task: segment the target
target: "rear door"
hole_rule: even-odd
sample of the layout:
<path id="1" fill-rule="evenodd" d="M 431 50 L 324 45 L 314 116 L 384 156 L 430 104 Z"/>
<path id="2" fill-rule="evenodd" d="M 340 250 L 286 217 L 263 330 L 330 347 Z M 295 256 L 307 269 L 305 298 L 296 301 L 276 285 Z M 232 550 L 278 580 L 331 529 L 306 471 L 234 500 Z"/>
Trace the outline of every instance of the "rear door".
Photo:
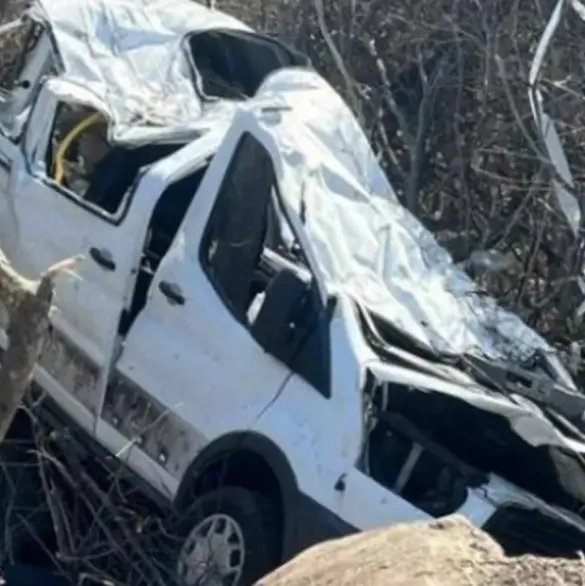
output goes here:
<path id="1" fill-rule="evenodd" d="M 144 223 L 140 208 L 140 189 L 135 200 L 131 199 L 132 189 L 117 194 L 118 206 L 110 212 L 84 200 L 66 184 L 59 185 L 48 173 L 49 152 L 55 145 L 51 143 L 52 136 L 58 133 L 64 109 L 72 104 L 61 101 L 52 83 L 48 83 L 39 96 L 29 127 L 25 152 L 26 165 L 13 179 L 8 196 L 9 213 L 0 216 L 0 232 L 8 236 L 5 250 L 15 268 L 30 277 L 36 277 L 50 266 L 66 259 L 78 257 L 74 270 L 60 273 L 56 281 L 52 336 L 42 355 L 37 377 L 42 386 L 84 427 L 93 430 L 102 395 L 100 389 L 110 363 L 120 317 L 125 305 L 128 285 L 139 254 L 141 227 Z"/>

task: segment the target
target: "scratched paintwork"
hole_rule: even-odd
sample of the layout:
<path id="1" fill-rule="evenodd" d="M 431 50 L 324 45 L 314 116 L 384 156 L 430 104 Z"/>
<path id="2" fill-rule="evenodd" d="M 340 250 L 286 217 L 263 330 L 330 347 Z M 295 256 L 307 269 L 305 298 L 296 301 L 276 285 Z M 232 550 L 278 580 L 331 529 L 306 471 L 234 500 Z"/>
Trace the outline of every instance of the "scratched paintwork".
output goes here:
<path id="1" fill-rule="evenodd" d="M 182 477 L 197 451 L 204 445 L 204 439 L 183 420 L 170 410 L 162 405 L 143 390 L 120 377 L 115 377 L 107 389 L 103 411 L 103 419 L 118 430 L 131 443 L 143 450 L 172 476 L 178 479 Z"/>
<path id="2" fill-rule="evenodd" d="M 38 364 L 65 389 L 70 393 L 95 416 L 99 408 L 99 395 L 97 391 L 97 385 L 99 374 L 97 366 L 81 353 L 75 347 L 56 331 L 52 330 L 45 343 Z"/>

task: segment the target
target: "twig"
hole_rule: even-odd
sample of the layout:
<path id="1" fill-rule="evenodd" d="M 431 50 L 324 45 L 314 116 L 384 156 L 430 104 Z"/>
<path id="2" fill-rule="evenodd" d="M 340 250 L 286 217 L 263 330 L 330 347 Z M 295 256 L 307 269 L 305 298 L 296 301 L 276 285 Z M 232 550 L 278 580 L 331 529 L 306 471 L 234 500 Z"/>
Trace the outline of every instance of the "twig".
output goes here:
<path id="1" fill-rule="evenodd" d="M 346 87 L 347 94 L 354 112 L 362 125 L 364 123 L 360 100 L 355 88 L 355 82 L 348 69 L 341 55 L 338 50 L 329 30 L 326 22 L 324 8 L 322 0 L 313 0 L 317 15 L 320 31 L 330 52 L 335 64 L 343 79 Z"/>

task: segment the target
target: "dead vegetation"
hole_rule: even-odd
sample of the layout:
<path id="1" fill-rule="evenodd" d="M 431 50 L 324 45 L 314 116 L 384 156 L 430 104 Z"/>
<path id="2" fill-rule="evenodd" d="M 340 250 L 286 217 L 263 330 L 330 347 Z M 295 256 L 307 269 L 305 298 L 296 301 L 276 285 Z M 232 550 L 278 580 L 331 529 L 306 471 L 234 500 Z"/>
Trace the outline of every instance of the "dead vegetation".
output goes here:
<path id="1" fill-rule="evenodd" d="M 486 289 L 538 330 L 569 359 L 572 345 L 583 346 L 585 338 L 577 310 L 584 297 L 576 283 L 582 267 L 583 241 L 571 233 L 550 193 L 550 171 L 535 151 L 527 97 L 527 74 L 535 43 L 555 2 L 548 0 L 494 0 L 482 2 L 418 0 L 391 5 L 385 0 L 218 0 L 217 5 L 259 28 L 279 35 L 309 54 L 317 68 L 339 88 L 362 119 L 403 203 L 420 217 L 461 264 L 467 266 Z M 44 511 L 52 521 L 47 535 L 39 536 L 39 545 L 53 565 L 76 582 L 91 575 L 93 582 L 166 584 L 164 550 L 173 539 L 169 524 L 116 473 L 102 468 L 59 436 L 40 426 L 31 409 L 23 417 L 34 433 L 25 450 L 7 442 L 17 456 L 19 470 L 24 450 L 42 490 Z M 583 584 L 585 571 L 581 562 L 548 561 L 525 558 L 511 563 L 491 540 L 462 522 L 444 521 L 428 526 L 399 527 L 316 547 L 260 583 L 264 586 L 355 584 L 513 585 Z M 583 23 L 564 23 L 544 81 L 569 154 L 579 193 L 583 181 L 583 113 L 579 76 L 584 46 Z M 17 367 L 12 371 L 8 355 L 0 377 L 0 438 L 22 397 L 43 335 L 50 296 L 49 280 L 39 287 L 29 283 L 18 291 L 10 333 Z M 15 518 L 4 521 L 7 528 L 27 523 L 27 516 L 18 505 L 8 507 Z M 15 53 L 3 49 L 0 70 L 14 66 Z M 22 490 L 11 480 L 21 473 L 13 472 L 5 490 L 12 499 Z M 0 7 L 2 21 L 19 9 L 14 1 Z M 11 539 L 1 539 L 6 557 L 12 556 Z M 574 369 L 585 383 L 585 371 L 579 362 Z"/>
<path id="2" fill-rule="evenodd" d="M 54 279 L 60 271 L 71 269 L 75 261 L 67 261 L 51 268 L 37 281 L 26 280 L 16 273 L 0 253 L 0 301 L 8 311 L 8 350 L 3 354 L 0 375 L 0 509 L 2 513 L 0 536 L 0 557 L 2 562 L 23 561 L 36 564 L 43 563 L 72 579 L 72 583 L 112 584 L 155 584 L 168 586 L 169 582 L 164 574 L 164 559 L 156 553 L 166 551 L 172 538 L 156 515 L 152 504 L 139 497 L 131 486 L 110 470 L 105 470 L 58 428 L 42 425 L 35 415 L 35 402 L 43 401 L 43 397 L 32 392 L 31 401 L 24 401 L 25 394 L 30 388 L 34 366 L 39 358 L 48 329 Z M 39 546 L 30 552 L 31 544 Z M 160 560 L 162 570 L 156 565 Z"/>
<path id="3" fill-rule="evenodd" d="M 52 298 L 54 277 L 61 267 L 53 267 L 37 282 L 28 281 L 19 276 L 0 253 L 0 300 L 8 312 L 9 321 L 7 331 L 9 343 L 8 348 L 3 357 L 0 379 L 0 441 L 5 437 L 17 409 L 21 404 L 32 379 L 33 369 L 40 355 L 43 340 L 49 326 L 49 314 Z"/>

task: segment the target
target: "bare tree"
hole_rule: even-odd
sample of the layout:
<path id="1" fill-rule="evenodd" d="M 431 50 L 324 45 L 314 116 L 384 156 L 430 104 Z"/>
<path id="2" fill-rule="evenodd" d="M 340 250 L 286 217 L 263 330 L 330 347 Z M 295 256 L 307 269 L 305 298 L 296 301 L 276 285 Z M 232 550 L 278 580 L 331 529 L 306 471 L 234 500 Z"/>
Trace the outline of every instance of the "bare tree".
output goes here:
<path id="1" fill-rule="evenodd" d="M 16 411 L 22 401 L 31 381 L 34 367 L 39 357 L 49 324 L 49 314 L 53 292 L 54 279 L 59 271 L 69 266 L 71 263 L 61 263 L 51 268 L 37 281 L 26 280 L 13 270 L 0 251 L 0 302 L 8 309 L 9 321 L 7 330 L 8 340 L 8 348 L 4 356 L 0 376 L 0 443 L 4 438 Z"/>

